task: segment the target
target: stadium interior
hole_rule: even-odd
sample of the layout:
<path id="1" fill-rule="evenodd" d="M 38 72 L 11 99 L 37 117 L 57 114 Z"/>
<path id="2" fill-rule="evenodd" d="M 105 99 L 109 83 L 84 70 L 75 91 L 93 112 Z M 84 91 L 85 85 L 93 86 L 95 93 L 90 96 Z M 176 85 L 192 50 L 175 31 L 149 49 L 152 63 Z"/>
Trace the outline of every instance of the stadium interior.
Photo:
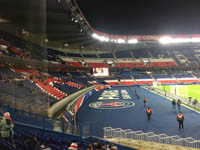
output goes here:
<path id="1" fill-rule="evenodd" d="M 200 148 L 199 130 L 200 120 L 200 97 L 192 95 L 189 88 L 182 88 L 185 93 L 181 94 L 181 87 L 189 85 L 198 85 L 200 81 L 200 35 L 195 34 L 173 35 L 113 35 L 95 30 L 87 20 L 75 0 L 43 0 L 39 2 L 34 0 L 23 0 L 19 1 L 4 0 L 0 2 L 0 111 L 2 118 L 5 112 L 10 112 L 14 125 L 14 144 L 0 138 L 0 150 L 24 150 L 31 149 L 25 141 L 35 136 L 43 149 L 48 148 L 55 150 L 67 150 L 75 142 L 80 150 L 84 150 L 95 143 L 112 147 L 116 147 L 120 150 L 153 149 L 164 148 L 168 150 L 178 147 L 185 149 Z M 174 113 L 171 109 L 171 99 L 181 99 L 182 103 L 181 110 L 185 115 L 185 132 L 179 132 L 176 117 L 178 110 Z M 145 96 L 148 100 L 147 106 L 152 107 L 153 113 L 151 123 L 147 122 L 143 102 Z M 168 120 L 162 121 L 155 118 L 161 118 L 164 114 Z M 174 86 L 172 91 L 166 86 Z M 198 100 L 193 102 L 194 96 Z"/>

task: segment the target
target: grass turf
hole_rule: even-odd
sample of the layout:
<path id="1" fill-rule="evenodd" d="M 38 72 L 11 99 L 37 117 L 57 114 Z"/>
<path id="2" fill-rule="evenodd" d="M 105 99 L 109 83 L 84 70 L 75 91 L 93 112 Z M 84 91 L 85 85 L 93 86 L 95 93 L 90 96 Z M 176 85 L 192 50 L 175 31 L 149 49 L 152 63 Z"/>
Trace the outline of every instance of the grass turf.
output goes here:
<path id="1" fill-rule="evenodd" d="M 181 92 L 184 96 L 183 97 L 187 98 L 192 97 L 192 100 L 197 99 L 199 103 L 200 101 L 200 85 L 181 85 L 186 87 L 188 88 L 188 92 L 187 97 L 185 92 L 187 91 L 187 90 L 183 88 L 179 89 L 179 93 L 181 94 Z M 157 87 L 160 89 L 168 91 L 166 92 L 171 92 L 173 87 L 171 87 L 176 85 L 162 85 Z M 180 94 L 179 96 L 181 96 Z"/>

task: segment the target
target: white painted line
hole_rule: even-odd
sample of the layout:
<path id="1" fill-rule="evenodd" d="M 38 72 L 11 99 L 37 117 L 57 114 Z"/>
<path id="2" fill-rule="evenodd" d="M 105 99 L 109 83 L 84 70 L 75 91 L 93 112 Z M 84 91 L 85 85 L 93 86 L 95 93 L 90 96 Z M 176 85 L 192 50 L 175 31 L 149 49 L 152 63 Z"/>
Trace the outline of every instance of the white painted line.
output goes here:
<path id="1" fill-rule="evenodd" d="M 171 101 L 174 100 L 172 98 L 168 97 L 166 97 L 153 91 L 148 90 L 147 88 L 143 87 L 145 89 L 153 93 L 165 98 Z M 187 108 L 191 110 L 200 114 L 200 112 L 197 111 L 191 108 L 184 104 L 180 104 Z"/>

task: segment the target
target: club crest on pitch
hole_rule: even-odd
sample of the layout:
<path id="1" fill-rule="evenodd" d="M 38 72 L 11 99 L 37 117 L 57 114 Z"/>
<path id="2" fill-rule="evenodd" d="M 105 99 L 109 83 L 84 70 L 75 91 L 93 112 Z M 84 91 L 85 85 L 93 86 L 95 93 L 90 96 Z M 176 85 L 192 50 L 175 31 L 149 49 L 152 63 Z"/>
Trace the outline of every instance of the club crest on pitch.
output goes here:
<path id="1" fill-rule="evenodd" d="M 135 106 L 135 103 L 130 101 L 114 100 L 110 100 L 106 101 L 100 101 L 91 103 L 88 105 L 92 108 L 99 109 L 120 109 L 127 108 Z"/>

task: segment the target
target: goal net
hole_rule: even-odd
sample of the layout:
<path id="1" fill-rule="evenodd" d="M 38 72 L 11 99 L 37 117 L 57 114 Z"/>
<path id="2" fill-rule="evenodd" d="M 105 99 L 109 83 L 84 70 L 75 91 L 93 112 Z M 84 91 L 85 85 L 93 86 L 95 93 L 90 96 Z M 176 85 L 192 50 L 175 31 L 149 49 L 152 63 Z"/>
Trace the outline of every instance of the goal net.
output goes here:
<path id="1" fill-rule="evenodd" d="M 161 82 L 155 81 L 153 83 L 153 87 L 158 88 L 161 86 Z"/>
<path id="2" fill-rule="evenodd" d="M 173 94 L 180 96 L 184 96 L 182 97 L 188 96 L 188 87 L 184 85 L 172 85 L 174 86 L 170 86 L 170 93 Z"/>

